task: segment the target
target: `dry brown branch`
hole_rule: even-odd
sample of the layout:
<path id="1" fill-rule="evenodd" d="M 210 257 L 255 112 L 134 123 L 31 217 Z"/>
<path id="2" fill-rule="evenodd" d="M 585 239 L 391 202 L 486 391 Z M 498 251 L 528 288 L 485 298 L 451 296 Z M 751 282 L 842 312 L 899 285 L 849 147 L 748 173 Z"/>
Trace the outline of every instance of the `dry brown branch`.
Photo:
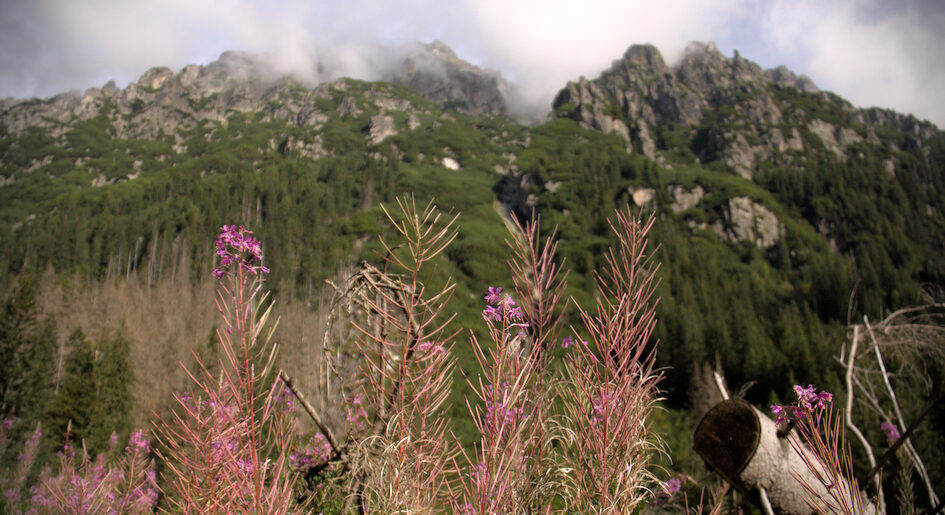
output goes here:
<path id="1" fill-rule="evenodd" d="M 291 378 L 286 374 L 284 370 L 279 370 L 279 377 L 285 385 L 293 394 L 296 398 L 303 406 L 307 413 L 319 429 L 325 436 L 334 454 L 339 452 L 339 446 L 333 431 L 325 425 L 322 418 L 318 413 L 305 398 L 304 394 L 296 388 Z"/>

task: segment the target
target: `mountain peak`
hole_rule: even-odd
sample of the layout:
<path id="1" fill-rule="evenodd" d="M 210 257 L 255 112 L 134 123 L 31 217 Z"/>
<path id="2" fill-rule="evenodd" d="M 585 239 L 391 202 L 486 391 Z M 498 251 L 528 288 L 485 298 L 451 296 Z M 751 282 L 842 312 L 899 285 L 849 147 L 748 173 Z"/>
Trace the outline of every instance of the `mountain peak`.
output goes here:
<path id="1" fill-rule="evenodd" d="M 412 88 L 425 98 L 451 108 L 470 114 L 496 113 L 501 114 L 507 112 L 508 85 L 498 72 L 481 68 L 459 58 L 451 48 L 438 39 L 431 43 L 417 45 L 404 60 L 402 68 L 395 71 L 388 79 Z"/>
<path id="2" fill-rule="evenodd" d="M 666 150 L 669 144 L 661 135 L 669 127 L 685 128 L 686 132 L 701 133 L 698 143 L 684 150 L 694 152 L 698 162 L 719 160 L 739 175 L 749 178 L 760 165 L 786 153 L 804 149 L 802 134 L 811 134 L 842 161 L 848 157 L 848 147 L 862 141 L 879 142 L 873 125 L 883 125 L 899 130 L 904 126 L 914 127 L 921 140 L 938 133 L 933 125 L 911 123 L 908 116 L 855 108 L 848 102 L 829 92 L 821 92 L 809 77 L 796 74 L 783 66 L 768 71 L 735 52 L 733 57 L 724 56 L 713 43 L 692 42 L 678 63 L 668 67 L 657 49 L 651 45 L 633 45 L 611 67 L 594 80 L 583 79 L 570 83 L 556 96 L 551 117 L 569 117 L 586 127 L 608 133 L 617 133 L 626 143 L 628 152 L 639 152 L 652 159 L 664 160 L 660 150 Z M 784 133 L 784 125 L 794 126 Z"/>

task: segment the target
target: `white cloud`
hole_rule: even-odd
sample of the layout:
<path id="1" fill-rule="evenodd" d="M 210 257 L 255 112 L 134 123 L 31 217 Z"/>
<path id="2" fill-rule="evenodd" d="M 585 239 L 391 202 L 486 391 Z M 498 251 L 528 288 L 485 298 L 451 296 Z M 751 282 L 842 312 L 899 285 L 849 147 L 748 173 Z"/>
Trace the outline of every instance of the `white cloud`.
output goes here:
<path id="1" fill-rule="evenodd" d="M 523 93 L 547 110 L 554 94 L 570 80 L 575 80 L 582 75 L 592 78 L 610 66 L 612 61 L 619 58 L 631 43 L 653 43 L 661 49 L 668 62 L 679 56 L 689 41 L 711 39 L 727 32 L 726 23 L 743 1 L 731 0 L 709 3 L 696 0 L 663 2 L 656 8 L 651 2 L 594 1 L 579 3 L 561 0 L 533 0 L 514 2 L 503 0 L 468 1 L 466 8 L 470 22 L 466 32 L 475 36 L 480 43 L 479 50 L 486 65 L 503 70 L 511 70 Z"/>
<path id="2" fill-rule="evenodd" d="M 915 1 L 900 3 L 895 10 L 886 10 L 877 2 L 842 0 L 823 2 L 812 0 L 775 0 L 763 18 L 763 34 L 775 49 L 791 60 L 805 63 L 807 74 L 813 77 L 821 88 L 832 90 L 859 106 L 879 106 L 916 114 L 945 128 L 945 103 L 940 100 L 945 87 L 945 41 L 940 32 L 945 25 L 945 10 L 932 3 L 924 5 Z"/>

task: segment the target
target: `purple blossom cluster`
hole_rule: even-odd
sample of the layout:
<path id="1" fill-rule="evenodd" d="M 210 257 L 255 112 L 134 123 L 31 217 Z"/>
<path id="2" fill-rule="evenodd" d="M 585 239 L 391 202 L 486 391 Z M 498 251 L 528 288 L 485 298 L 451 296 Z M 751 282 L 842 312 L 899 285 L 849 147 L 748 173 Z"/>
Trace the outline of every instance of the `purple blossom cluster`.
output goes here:
<path id="1" fill-rule="evenodd" d="M 824 410 L 828 404 L 832 401 L 832 394 L 828 392 L 824 391 L 817 393 L 814 387 L 810 384 L 806 387 L 799 385 L 795 385 L 794 389 L 799 399 L 792 405 L 783 406 L 777 405 L 772 405 L 771 410 L 777 417 L 776 423 L 779 424 L 789 419 L 803 419 L 810 413 L 817 411 Z"/>
<path id="2" fill-rule="evenodd" d="M 331 447 L 324 435 L 321 433 L 317 433 L 309 439 L 308 444 L 298 453 L 294 448 L 289 457 L 290 465 L 296 470 L 304 471 L 327 462 L 330 458 L 331 454 Z"/>
<path id="3" fill-rule="evenodd" d="M 74 446 L 68 441 L 57 455 L 60 461 L 58 474 L 53 476 L 49 467 L 43 470 L 37 485 L 32 488 L 30 503 L 33 508 L 45 508 L 64 513 L 100 514 L 150 513 L 157 504 L 158 497 L 155 471 L 148 456 L 149 444 L 142 431 L 135 431 L 122 455 L 113 460 L 117 447 L 117 434 L 110 437 L 110 449 L 91 460 L 83 445 L 81 456 L 77 457 Z"/>
<path id="4" fill-rule="evenodd" d="M 4 488 L 3 494 L 9 503 L 14 504 L 18 503 L 21 499 L 21 492 L 24 488 L 28 473 L 33 464 L 39 445 L 40 439 L 42 434 L 38 426 L 31 436 L 24 444 L 22 452 L 18 455 L 17 464 L 13 471 L 13 476 L 8 478 L 1 478 L 5 480 L 0 483 Z M 3 444 L 13 425 L 13 419 L 5 419 L 0 432 L 0 444 Z"/>
<path id="5" fill-rule="evenodd" d="M 361 431 L 367 427 L 368 412 L 364 409 L 361 396 L 354 396 L 350 402 L 350 406 L 346 410 L 346 420 L 351 427 Z"/>
<path id="6" fill-rule="evenodd" d="M 212 273 L 218 278 L 224 277 L 235 263 L 241 269 L 253 275 L 269 273 L 269 269 L 261 264 L 262 260 L 262 250 L 261 243 L 252 235 L 252 231 L 248 230 L 243 226 L 223 225 L 219 236 L 216 242 L 216 253 L 220 260 L 218 265 Z"/>
<path id="7" fill-rule="evenodd" d="M 886 437 L 889 445 L 893 445 L 896 441 L 900 439 L 901 435 L 899 430 L 896 425 L 888 421 L 884 421 L 880 426 Z"/>
<path id="8" fill-rule="evenodd" d="M 613 397 L 609 392 L 605 392 L 591 399 L 591 417 L 590 422 L 592 426 L 595 426 L 603 421 L 605 417 L 605 407 L 610 406 Z"/>
<path id="9" fill-rule="evenodd" d="M 682 480 L 678 477 L 674 477 L 662 483 L 661 487 L 662 493 L 667 496 L 671 496 L 680 491 L 682 484 Z"/>
<path id="10" fill-rule="evenodd" d="M 235 466 L 235 471 L 239 474 L 250 473 L 253 467 L 252 461 L 249 457 L 248 444 L 245 440 L 245 434 L 239 430 L 233 431 L 227 428 L 240 428 L 244 423 L 238 419 L 239 410 L 237 406 L 205 400 L 195 401 L 189 393 L 185 392 L 180 395 L 180 403 L 192 416 L 210 420 L 213 428 L 209 451 L 209 455 L 212 463 L 220 465 L 219 470 L 225 470 L 222 466 L 227 464 Z M 226 481 L 222 475 L 215 480 Z"/>
<path id="11" fill-rule="evenodd" d="M 295 408 L 294 399 L 295 397 L 291 390 L 287 387 L 283 387 L 275 398 L 275 403 L 278 405 L 282 405 L 287 412 L 294 412 Z"/>
<path id="12" fill-rule="evenodd" d="M 574 346 L 577 341 L 571 336 L 567 336 L 562 339 L 561 348 L 568 349 Z M 581 340 L 580 342 L 586 349 L 589 345 L 586 340 Z M 591 353 L 590 357 L 593 361 L 595 358 Z"/>
<path id="13" fill-rule="evenodd" d="M 490 286 L 484 298 L 488 304 L 482 313 L 484 318 L 489 321 L 503 322 L 507 322 L 514 326 L 525 327 L 524 314 L 522 310 L 510 296 L 501 294 L 503 288 Z"/>
<path id="14" fill-rule="evenodd" d="M 507 383 L 502 383 L 498 389 L 489 384 L 485 389 L 485 419 L 487 424 L 499 423 L 510 424 L 525 419 L 524 406 L 509 406 L 506 401 L 508 387 Z"/>
<path id="15" fill-rule="evenodd" d="M 441 343 L 436 343 L 425 341 L 417 344 L 417 350 L 422 352 L 429 353 L 441 353 L 445 351 L 445 349 Z"/>

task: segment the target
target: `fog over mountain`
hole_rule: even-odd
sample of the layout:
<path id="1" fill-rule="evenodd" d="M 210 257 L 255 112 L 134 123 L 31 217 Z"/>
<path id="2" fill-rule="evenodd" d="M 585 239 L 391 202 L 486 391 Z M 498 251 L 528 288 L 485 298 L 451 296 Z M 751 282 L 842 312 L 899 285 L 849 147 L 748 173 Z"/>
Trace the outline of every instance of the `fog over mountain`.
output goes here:
<path id="1" fill-rule="evenodd" d="M 945 88 L 945 43 L 938 30 L 945 25 L 945 7 L 936 0 L 910 0 L 893 5 L 879 0 L 822 2 L 807 0 L 727 0 L 709 3 L 686 0 L 664 2 L 655 10 L 650 3 L 604 0 L 582 10 L 564 1 L 464 1 L 445 3 L 417 0 L 394 2 L 281 0 L 273 3 L 247 0 L 195 3 L 183 0 L 141 2 L 42 0 L 12 0 L 0 4 L 0 97 L 47 97 L 70 89 L 82 90 L 114 80 L 121 86 L 136 79 L 149 68 L 162 65 L 177 70 L 190 63 L 207 64 L 229 49 L 263 53 L 274 70 L 317 82 L 343 76 L 377 80 L 393 62 L 396 67 L 416 42 L 444 41 L 462 58 L 482 68 L 498 70 L 513 84 L 511 111 L 527 117 L 547 110 L 560 85 L 581 75 L 592 78 L 631 43 L 653 43 L 671 64 L 678 60 L 689 41 L 715 41 L 722 53 L 732 56 L 734 49 L 768 69 L 783 64 L 861 106 L 889 107 L 945 125 L 945 105 L 937 97 Z"/>

